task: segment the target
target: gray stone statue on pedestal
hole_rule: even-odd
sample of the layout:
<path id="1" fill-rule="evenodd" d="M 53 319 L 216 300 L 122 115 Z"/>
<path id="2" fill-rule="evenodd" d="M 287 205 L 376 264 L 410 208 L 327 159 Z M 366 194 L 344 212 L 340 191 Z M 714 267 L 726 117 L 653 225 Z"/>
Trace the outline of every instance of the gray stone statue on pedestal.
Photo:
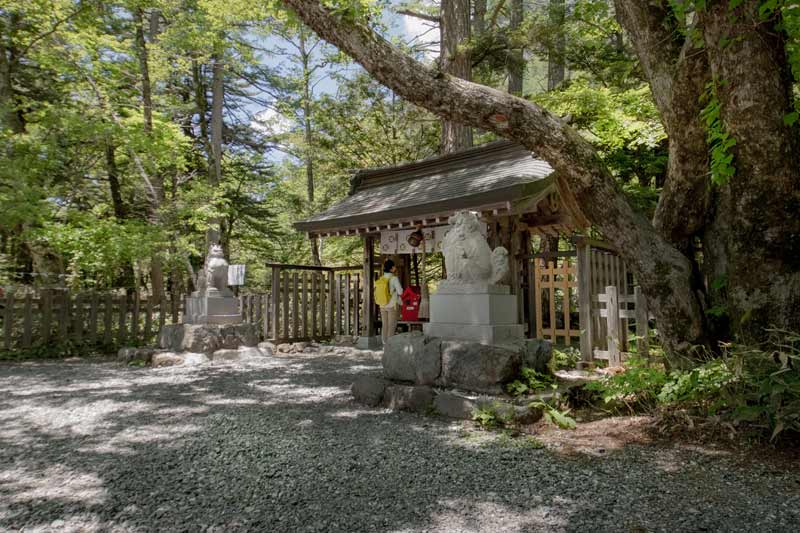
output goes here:
<path id="1" fill-rule="evenodd" d="M 521 340 L 524 336 L 524 326 L 518 322 L 517 300 L 505 283 L 509 273 L 508 252 L 504 247 L 497 247 L 493 252 L 480 231 L 480 222 L 474 213 L 462 211 L 449 218 L 450 228 L 443 241 L 443 251 L 448 279 L 440 283 L 437 292 L 430 297 L 430 322 L 424 325 L 424 331 L 427 336 L 473 341 L 484 344 L 499 344 Z"/>
<path id="2" fill-rule="evenodd" d="M 197 275 L 197 290 L 186 300 L 186 323 L 193 324 L 237 324 L 242 322 L 238 300 L 228 286 L 228 263 L 225 259 L 220 245 L 211 244 L 203 269 Z"/>

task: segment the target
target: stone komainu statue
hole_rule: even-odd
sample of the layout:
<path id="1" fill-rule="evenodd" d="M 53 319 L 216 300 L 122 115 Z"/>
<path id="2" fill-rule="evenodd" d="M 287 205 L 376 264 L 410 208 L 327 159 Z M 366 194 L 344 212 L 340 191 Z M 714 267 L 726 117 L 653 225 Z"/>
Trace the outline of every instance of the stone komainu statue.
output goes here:
<path id="1" fill-rule="evenodd" d="M 215 244 L 211 244 L 204 267 L 204 276 L 199 276 L 204 279 L 206 291 L 215 289 L 223 296 L 229 296 L 233 294 L 228 288 L 228 263 L 224 257 L 222 246 Z"/>
<path id="2" fill-rule="evenodd" d="M 479 283 L 489 283 L 496 284 L 503 283 L 507 277 L 509 269 L 508 264 L 508 252 L 504 247 L 497 247 L 493 252 L 480 231 L 480 222 L 475 214 L 467 211 L 461 211 L 449 218 L 450 229 L 444 238 L 442 247 L 445 259 L 445 264 L 447 272 L 447 282 L 464 284 Z"/>

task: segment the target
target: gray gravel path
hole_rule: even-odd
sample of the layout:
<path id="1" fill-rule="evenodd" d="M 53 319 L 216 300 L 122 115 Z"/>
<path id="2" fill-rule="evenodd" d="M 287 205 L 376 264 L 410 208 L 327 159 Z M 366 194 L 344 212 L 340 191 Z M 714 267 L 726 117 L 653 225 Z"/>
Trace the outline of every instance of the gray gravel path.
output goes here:
<path id="1" fill-rule="evenodd" d="M 267 358 L 254 362 L 181 368 L 133 369 L 114 363 L 37 363 L 0 365 L 0 530 L 51 531 L 553 531 L 797 531 L 800 524 L 800 475 L 763 464 L 745 464 L 709 450 L 630 445 L 601 457 L 568 457 L 555 450 L 513 446 L 475 437 L 461 423 L 360 407 L 350 400 L 348 388 L 355 373 L 381 371 L 378 359 L 368 354 Z"/>

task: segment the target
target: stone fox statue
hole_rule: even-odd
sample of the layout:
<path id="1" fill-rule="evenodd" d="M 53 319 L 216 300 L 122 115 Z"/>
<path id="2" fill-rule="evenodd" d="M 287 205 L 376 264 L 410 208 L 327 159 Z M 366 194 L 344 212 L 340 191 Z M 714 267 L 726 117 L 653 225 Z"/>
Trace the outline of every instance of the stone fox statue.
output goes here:
<path id="1" fill-rule="evenodd" d="M 504 247 L 498 247 L 492 252 L 486 240 L 480 232 L 480 222 L 475 214 L 462 210 L 449 218 L 450 229 L 444 238 L 442 247 L 444 256 L 448 282 L 465 284 L 476 283 L 502 283 L 508 275 L 508 252 Z"/>
<path id="2" fill-rule="evenodd" d="M 224 259 L 223 250 L 221 246 L 214 244 L 209 249 L 204 268 L 205 278 L 205 283 L 207 290 L 216 289 L 223 296 L 229 296 L 233 293 L 227 288 L 228 276 L 228 262 Z"/>

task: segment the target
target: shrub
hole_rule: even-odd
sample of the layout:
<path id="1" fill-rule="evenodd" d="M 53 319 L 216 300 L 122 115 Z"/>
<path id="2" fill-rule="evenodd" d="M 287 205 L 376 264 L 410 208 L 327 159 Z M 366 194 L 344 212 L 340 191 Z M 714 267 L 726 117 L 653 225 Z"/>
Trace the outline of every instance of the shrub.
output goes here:
<path id="1" fill-rule="evenodd" d="M 667 373 L 662 368 L 648 368 L 642 360 L 632 358 L 627 364 L 627 372 L 586 385 L 589 389 L 598 391 L 605 402 L 622 401 L 632 410 L 643 407 L 648 409 L 661 405 L 669 409 L 687 409 L 703 416 L 719 416 L 735 423 L 759 429 L 773 440 L 786 431 L 800 433 L 800 335 L 784 332 L 774 332 L 776 339 L 770 350 L 731 343 L 722 346 L 722 355 L 690 370 L 680 370 Z"/>
<path id="2" fill-rule="evenodd" d="M 556 388 L 555 379 L 550 375 L 541 373 L 531 368 L 523 367 L 520 373 L 520 379 L 513 381 L 506 386 L 507 392 L 513 396 L 520 396 L 529 393 L 533 393 L 550 388 Z"/>
<path id="3" fill-rule="evenodd" d="M 568 346 L 560 348 L 553 347 L 552 353 L 552 357 L 549 364 L 550 368 L 553 372 L 563 369 L 569 369 L 574 368 L 581 359 L 580 351 L 574 347 Z"/>

